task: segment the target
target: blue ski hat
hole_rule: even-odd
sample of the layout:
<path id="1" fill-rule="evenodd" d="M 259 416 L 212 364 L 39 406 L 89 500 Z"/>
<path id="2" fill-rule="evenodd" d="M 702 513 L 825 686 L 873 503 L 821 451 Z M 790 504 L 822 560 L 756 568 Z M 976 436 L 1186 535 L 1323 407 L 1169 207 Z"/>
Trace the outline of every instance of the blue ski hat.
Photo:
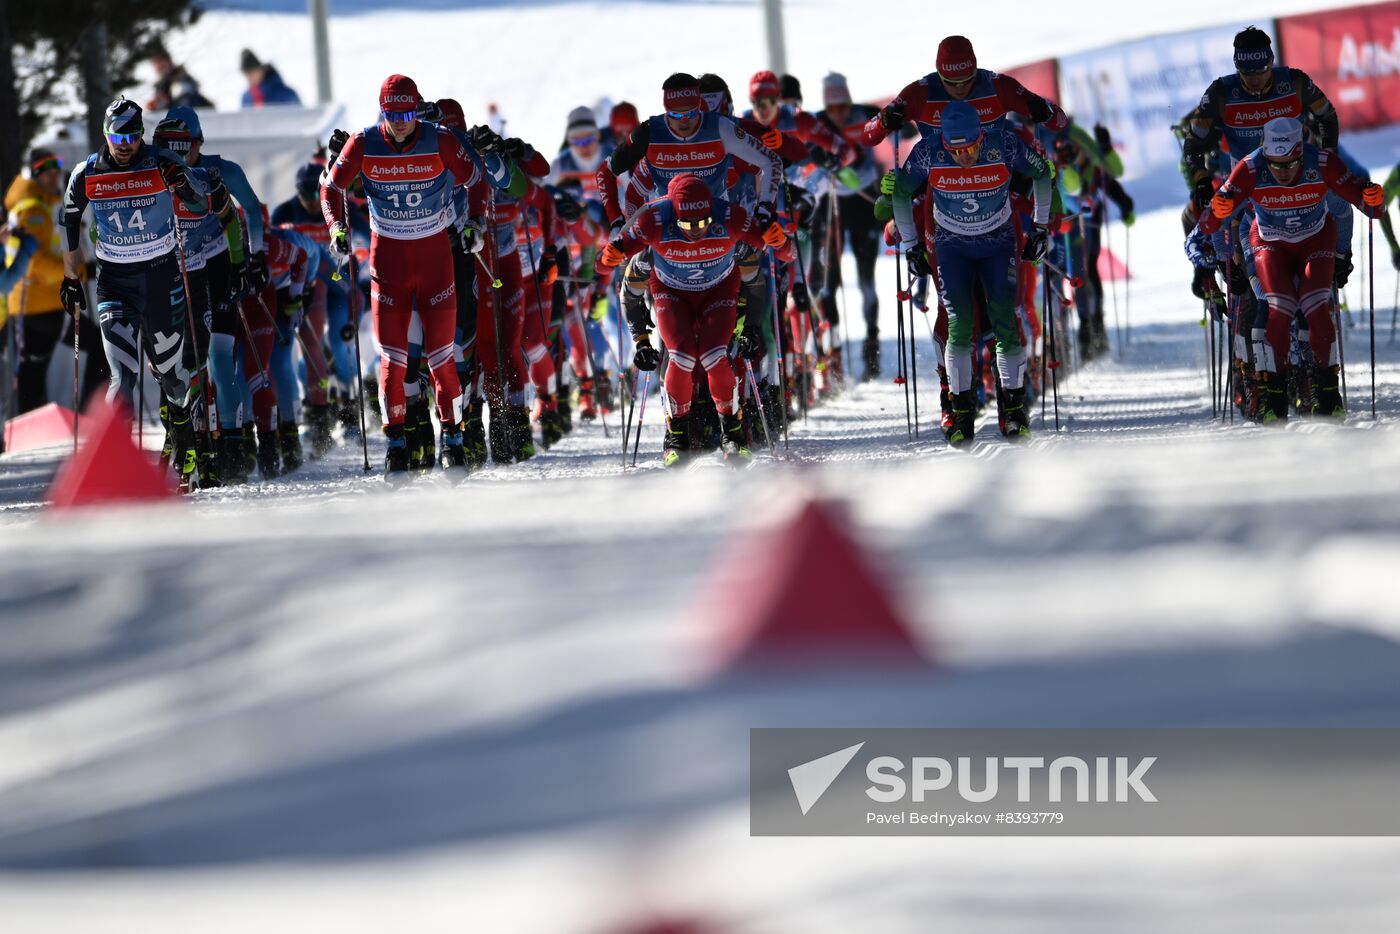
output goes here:
<path id="1" fill-rule="evenodd" d="M 192 141 L 203 141 L 202 132 L 198 118 L 192 108 L 179 106 L 170 109 L 156 127 L 154 138 L 158 145 L 168 148 L 183 155 L 189 153 Z"/>
<path id="2" fill-rule="evenodd" d="M 982 134 L 979 115 L 972 105 L 964 101 L 952 101 L 945 106 L 941 114 L 941 136 L 946 147 L 959 149 L 970 147 L 980 142 Z"/>
<path id="3" fill-rule="evenodd" d="M 315 162 L 309 162 L 298 169 L 295 179 L 295 186 L 297 194 L 304 198 L 310 198 L 317 195 L 319 191 L 323 165 Z"/>

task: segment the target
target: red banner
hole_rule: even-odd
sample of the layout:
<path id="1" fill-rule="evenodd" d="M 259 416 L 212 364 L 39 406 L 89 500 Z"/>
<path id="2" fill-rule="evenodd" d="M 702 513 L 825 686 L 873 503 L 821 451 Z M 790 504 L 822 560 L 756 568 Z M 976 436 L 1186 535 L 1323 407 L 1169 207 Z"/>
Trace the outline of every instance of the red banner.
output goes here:
<path id="1" fill-rule="evenodd" d="M 1343 131 L 1400 123 L 1400 1 L 1280 18 L 1277 23 L 1282 63 L 1306 72 L 1324 91 L 1338 111 Z"/>
<path id="2" fill-rule="evenodd" d="M 1046 59 L 1002 71 L 1001 73 L 1014 78 L 1030 91 L 1053 102 L 1059 103 L 1058 78 L 1056 59 Z"/>

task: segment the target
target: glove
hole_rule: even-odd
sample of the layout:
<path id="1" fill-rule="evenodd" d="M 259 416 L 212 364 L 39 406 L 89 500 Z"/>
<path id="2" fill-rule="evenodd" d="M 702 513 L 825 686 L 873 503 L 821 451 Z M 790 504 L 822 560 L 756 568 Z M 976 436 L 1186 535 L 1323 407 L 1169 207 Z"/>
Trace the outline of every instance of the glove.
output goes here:
<path id="1" fill-rule="evenodd" d="M 250 257 L 246 256 L 244 261 L 236 267 L 230 269 L 228 281 L 228 295 L 231 300 L 237 300 L 249 291 L 250 287 L 249 283 L 250 271 L 249 267 Z"/>
<path id="2" fill-rule="evenodd" d="M 881 195 L 875 202 L 872 209 L 875 218 L 882 223 L 890 221 L 893 217 L 893 213 L 891 196 L 885 195 Z"/>
<path id="3" fill-rule="evenodd" d="M 619 240 L 612 240 L 605 245 L 599 256 L 597 265 L 603 268 L 613 268 L 622 264 L 627 258 Z"/>
<path id="4" fill-rule="evenodd" d="M 1199 299 L 1205 299 L 1209 296 L 1220 292 L 1213 268 L 1195 267 L 1191 289 L 1193 294 Z"/>
<path id="5" fill-rule="evenodd" d="M 777 128 L 772 128 L 765 131 L 759 139 L 765 147 L 771 150 L 777 151 L 782 147 L 783 141 L 783 135 Z"/>
<path id="6" fill-rule="evenodd" d="M 596 295 L 589 313 L 589 317 L 596 322 L 601 323 L 605 320 L 608 310 L 608 302 L 606 294 L 601 292 Z"/>
<path id="7" fill-rule="evenodd" d="M 1132 226 L 1132 221 L 1129 219 L 1134 217 L 1134 200 L 1129 196 L 1124 194 L 1121 200 L 1117 201 L 1117 206 L 1124 222 L 1125 226 Z"/>
<path id="8" fill-rule="evenodd" d="M 638 370 L 650 372 L 656 370 L 660 363 L 661 354 L 650 342 L 651 332 L 643 332 L 634 336 L 635 350 L 633 361 Z"/>
<path id="9" fill-rule="evenodd" d="M 1214 195 L 1214 189 L 1209 177 L 1203 177 L 1194 183 L 1191 194 L 1191 201 L 1199 214 L 1203 213 L 1211 202 Z"/>
<path id="10" fill-rule="evenodd" d="M 1107 128 L 1101 124 L 1096 123 L 1094 127 L 1094 135 L 1095 141 L 1102 153 L 1106 155 L 1113 150 L 1112 140 L 1109 132 Z"/>
<path id="11" fill-rule="evenodd" d="M 289 296 L 282 302 L 282 314 L 294 322 L 298 320 L 303 310 L 303 297 L 299 295 L 295 296 Z"/>
<path id="12" fill-rule="evenodd" d="M 518 163 L 526 161 L 530 153 L 530 148 L 524 141 L 518 138 L 509 138 L 502 141 L 500 148 L 500 152 L 513 161 Z"/>
<path id="13" fill-rule="evenodd" d="M 609 240 L 615 240 L 621 235 L 625 225 L 625 220 L 620 218 L 610 223 L 609 236 Z"/>
<path id="14" fill-rule="evenodd" d="M 895 105 L 889 105 L 881 111 L 880 116 L 881 123 L 887 131 L 895 131 L 900 129 L 905 121 L 903 110 Z"/>
<path id="15" fill-rule="evenodd" d="M 543 252 L 539 266 L 535 272 L 535 281 L 541 285 L 553 285 L 558 276 L 558 260 L 555 249 L 548 249 Z"/>
<path id="16" fill-rule="evenodd" d="M 88 306 L 86 294 L 81 282 L 79 279 L 64 276 L 60 288 L 60 297 L 62 305 L 69 314 L 77 315 L 77 309 L 87 310 Z"/>
<path id="17" fill-rule="evenodd" d="M 172 190 L 179 191 L 189 186 L 189 178 L 184 164 L 172 161 L 161 161 L 159 169 L 166 186 Z"/>
<path id="18" fill-rule="evenodd" d="M 774 211 L 772 205 L 766 202 L 759 202 L 755 207 L 753 213 L 753 224 L 755 228 L 766 232 L 768 227 L 774 222 Z"/>
<path id="19" fill-rule="evenodd" d="M 891 170 L 885 173 L 882 177 L 879 184 L 879 188 L 881 195 L 890 196 L 894 194 L 897 180 L 895 171 Z"/>
<path id="20" fill-rule="evenodd" d="M 1131 228 L 1135 223 L 1135 214 L 1130 210 L 1122 215 L 1122 222 L 1125 227 Z"/>
<path id="21" fill-rule="evenodd" d="M 346 323 L 340 330 L 339 335 L 342 341 L 348 343 L 354 341 L 356 337 L 356 329 L 354 325 L 350 323 Z"/>
<path id="22" fill-rule="evenodd" d="M 270 277 L 267 266 L 265 253 L 254 253 L 248 260 L 248 267 L 247 284 L 256 291 L 261 291 L 266 288 L 270 281 Z M 346 242 L 344 255 L 348 255 L 349 249 Z M 332 241 L 332 248 L 335 248 L 336 242 L 333 234 Z"/>
<path id="23" fill-rule="evenodd" d="M 1233 214 L 1235 207 L 1234 199 L 1230 195 L 1223 193 L 1216 193 L 1211 200 L 1211 208 L 1212 212 L 1217 219 L 1224 220 L 1228 218 Z"/>
<path id="24" fill-rule="evenodd" d="M 465 253 L 469 255 L 480 253 L 484 245 L 484 241 L 480 234 L 480 224 L 469 219 L 458 232 L 459 241 Z"/>
<path id="25" fill-rule="evenodd" d="M 1250 287 L 1244 263 L 1240 261 L 1233 261 L 1230 265 L 1229 276 L 1231 289 L 1234 294 L 1241 295 L 1249 291 Z"/>
<path id="26" fill-rule="evenodd" d="M 739 321 L 738 340 L 738 351 L 740 355 L 751 361 L 757 360 L 764 352 L 763 342 L 757 328 L 745 328 L 743 319 Z"/>
<path id="27" fill-rule="evenodd" d="M 820 168 L 830 170 L 838 166 L 839 162 L 838 158 L 833 154 L 819 146 L 813 145 L 808 146 L 810 161 Z"/>
<path id="28" fill-rule="evenodd" d="M 469 132 L 469 138 L 474 148 L 482 155 L 488 155 L 498 151 L 503 143 L 503 139 L 489 127 L 484 125 L 479 125 L 472 128 Z"/>
<path id="29" fill-rule="evenodd" d="M 860 179 L 858 174 L 853 167 L 848 166 L 840 169 L 835 173 L 837 178 L 847 189 L 856 190 L 862 187 Z"/>
<path id="30" fill-rule="evenodd" d="M 1371 207 L 1381 207 L 1384 203 L 1384 190 L 1380 184 L 1372 183 L 1363 188 L 1362 197 L 1364 205 Z"/>
<path id="31" fill-rule="evenodd" d="M 907 251 L 906 256 L 909 274 L 913 277 L 925 277 L 931 275 L 932 271 L 929 264 L 926 252 L 920 248 L 915 246 Z"/>
<path id="32" fill-rule="evenodd" d="M 1046 256 L 1049 246 L 1048 234 L 1043 227 L 1035 226 L 1028 236 L 1021 255 L 1022 261 L 1037 264 Z"/>
<path id="33" fill-rule="evenodd" d="M 347 231 L 344 224 L 337 222 L 330 229 L 330 247 L 333 254 L 339 257 L 349 257 L 351 250 Z"/>
<path id="34" fill-rule="evenodd" d="M 336 129 L 332 133 L 329 139 L 327 147 L 329 157 L 329 161 L 334 162 L 338 157 L 344 146 L 349 140 L 350 134 L 344 130 L 340 129 Z"/>
<path id="35" fill-rule="evenodd" d="M 571 224 L 577 221 L 582 215 L 582 206 L 570 195 L 562 191 L 556 191 L 553 196 L 555 211 L 560 220 L 567 224 Z"/>
<path id="36" fill-rule="evenodd" d="M 1335 256 L 1333 283 L 1336 288 L 1341 289 L 1347 284 L 1349 276 L 1353 270 L 1352 254 L 1339 252 Z"/>
<path id="37" fill-rule="evenodd" d="M 1398 270 L 1400 270 L 1400 249 L 1392 251 L 1391 255 L 1392 261 L 1392 265 Z"/>
<path id="38" fill-rule="evenodd" d="M 787 241 L 787 237 L 779 224 L 775 222 L 771 222 L 764 230 L 762 234 L 762 238 L 765 244 L 769 247 L 776 250 L 782 248 Z"/>

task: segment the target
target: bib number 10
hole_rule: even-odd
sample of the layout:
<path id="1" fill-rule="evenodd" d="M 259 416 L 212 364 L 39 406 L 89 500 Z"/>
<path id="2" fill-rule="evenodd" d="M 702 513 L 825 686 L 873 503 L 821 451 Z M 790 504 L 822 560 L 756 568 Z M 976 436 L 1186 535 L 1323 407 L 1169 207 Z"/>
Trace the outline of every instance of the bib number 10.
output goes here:
<path id="1" fill-rule="evenodd" d="M 422 200 L 422 194 L 418 192 L 410 192 L 405 195 L 401 205 L 399 192 L 391 192 L 386 195 L 387 199 L 391 201 L 396 208 L 405 206 L 409 208 L 413 208 L 419 206 Z"/>
<path id="2" fill-rule="evenodd" d="M 128 230 L 144 231 L 147 225 L 139 208 L 132 211 L 124 226 L 119 212 L 115 211 L 110 214 L 108 218 L 118 233 Z"/>

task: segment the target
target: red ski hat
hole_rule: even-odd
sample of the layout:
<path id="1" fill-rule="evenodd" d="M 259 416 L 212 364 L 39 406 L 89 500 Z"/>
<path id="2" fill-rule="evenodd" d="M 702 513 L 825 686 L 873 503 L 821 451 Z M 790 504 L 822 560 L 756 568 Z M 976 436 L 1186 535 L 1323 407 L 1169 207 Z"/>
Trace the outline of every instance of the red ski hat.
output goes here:
<path id="1" fill-rule="evenodd" d="M 665 109 L 669 112 L 682 113 L 699 109 L 701 104 L 698 88 L 693 86 L 668 89 L 663 91 L 663 101 Z"/>
<path id="2" fill-rule="evenodd" d="M 667 197 L 671 202 L 679 219 L 690 221 L 707 218 L 711 215 L 713 206 L 709 187 L 694 173 L 682 173 L 673 177 L 667 186 Z"/>
<path id="3" fill-rule="evenodd" d="M 609 122 L 610 128 L 615 132 L 629 133 L 639 125 L 640 119 L 636 106 L 630 102 L 624 101 L 615 105 L 610 111 Z"/>
<path id="4" fill-rule="evenodd" d="M 936 67 L 940 76 L 954 82 L 964 81 L 974 76 L 977 68 L 976 57 L 970 40 L 963 36 L 955 35 L 947 37 L 939 44 L 936 57 Z"/>
<path id="5" fill-rule="evenodd" d="M 763 70 L 754 74 L 751 78 L 749 86 L 749 100 L 753 101 L 761 97 L 781 98 L 781 85 L 776 74 L 770 70 Z"/>
<path id="6" fill-rule="evenodd" d="M 463 110 L 459 102 L 454 99 L 440 99 L 436 103 L 442 114 L 442 125 L 447 127 L 465 132 L 467 127 Z"/>
<path id="7" fill-rule="evenodd" d="M 394 74 L 385 79 L 381 87 L 379 98 L 380 112 L 397 112 L 416 111 L 421 103 L 421 98 L 416 84 L 412 79 L 402 75 Z"/>

